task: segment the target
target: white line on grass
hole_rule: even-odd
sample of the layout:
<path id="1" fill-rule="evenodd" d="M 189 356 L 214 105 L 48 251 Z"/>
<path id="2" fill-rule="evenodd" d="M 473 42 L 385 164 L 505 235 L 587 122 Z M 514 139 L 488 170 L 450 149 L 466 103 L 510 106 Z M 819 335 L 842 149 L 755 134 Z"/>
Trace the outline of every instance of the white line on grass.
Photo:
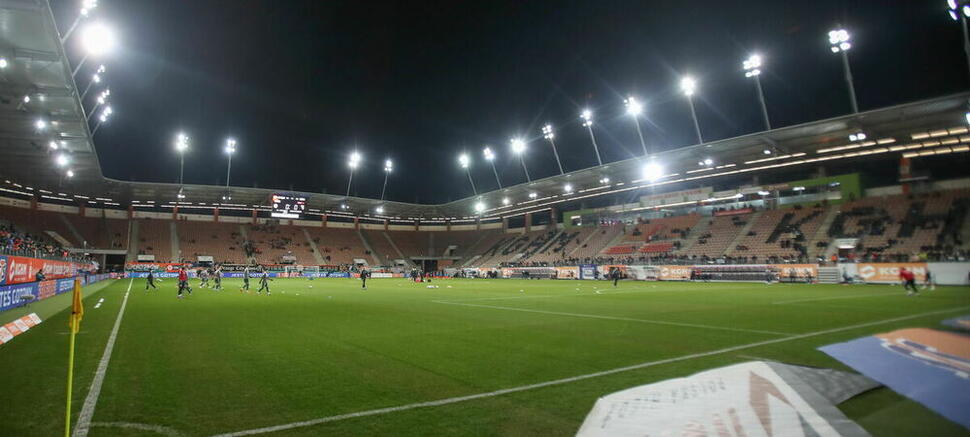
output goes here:
<path id="1" fill-rule="evenodd" d="M 844 299 L 859 298 L 879 296 L 894 296 L 898 294 L 884 292 L 874 293 L 859 294 L 835 296 L 818 298 L 811 298 L 781 301 L 771 302 L 775 305 L 808 302 L 822 301 Z"/>
<path id="2" fill-rule="evenodd" d="M 794 334 L 789 332 L 784 332 L 761 330 L 727 327 L 699 324 L 644 319 L 588 314 L 528 309 L 523 308 L 499 306 L 441 301 L 432 301 L 433 303 L 502 310 L 526 312 L 561 316 L 586 318 L 635 322 L 660 325 L 664 325 L 717 330 L 754 333 L 785 336 Z"/>
<path id="3" fill-rule="evenodd" d="M 107 369 L 125 309 L 131 287 L 133 282 L 133 277 L 129 283 L 124 298 L 101 359 L 99 362 L 91 387 L 85 400 L 80 413 L 72 435 L 75 437 L 85 437 L 88 433 Z"/>
<path id="4" fill-rule="evenodd" d="M 94 427 L 115 428 L 132 429 L 142 431 L 148 431 L 165 436 L 178 437 L 182 435 L 180 432 L 172 428 L 158 425 L 124 422 L 92 422 L 89 426 Z"/>
<path id="5" fill-rule="evenodd" d="M 427 407 L 439 406 L 498 396 L 564 384 L 604 376 L 666 364 L 711 356 L 756 347 L 802 339 L 817 336 L 923 317 L 957 312 L 967 310 L 970 306 L 922 313 L 818 331 L 724 348 L 648 362 L 581 375 L 482 393 L 391 407 L 356 412 L 266 427 L 220 434 L 212 437 L 236 437 L 261 434 L 311 426 L 354 418 L 379 415 Z"/>

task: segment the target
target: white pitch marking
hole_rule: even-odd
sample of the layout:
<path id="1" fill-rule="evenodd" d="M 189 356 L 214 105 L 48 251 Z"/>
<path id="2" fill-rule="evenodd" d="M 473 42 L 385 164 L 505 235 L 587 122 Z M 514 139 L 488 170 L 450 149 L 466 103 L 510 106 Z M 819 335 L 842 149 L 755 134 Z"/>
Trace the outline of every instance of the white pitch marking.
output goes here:
<path id="1" fill-rule="evenodd" d="M 666 364 L 711 356 L 756 347 L 780 343 L 834 333 L 923 317 L 968 310 L 970 305 L 952 309 L 928 312 L 818 331 L 724 348 L 648 362 L 581 375 L 493 391 L 463 396 L 409 404 L 399 406 L 368 410 L 266 427 L 219 434 L 212 437 L 237 437 L 281 431 L 355 418 L 379 415 L 421 408 L 445 405 L 548 387 L 604 376 Z"/>
<path id="2" fill-rule="evenodd" d="M 772 302 L 775 305 L 796 303 L 805 302 L 810 302 L 842 299 L 859 298 L 881 296 L 894 296 L 898 294 L 884 292 L 879 293 L 875 293 L 859 294 L 836 296 L 831 297 L 813 298 L 780 301 Z"/>
<path id="3" fill-rule="evenodd" d="M 486 305 L 440 301 L 431 301 L 434 303 L 463 306 L 484 308 L 501 310 L 527 312 L 534 313 L 563 316 L 586 318 L 635 322 L 651 324 L 677 326 L 695 328 L 754 333 L 787 336 L 794 333 L 785 332 L 725 327 L 709 325 L 644 319 L 587 314 L 539 310 L 521 308 Z"/>
<path id="4" fill-rule="evenodd" d="M 83 437 L 87 436 L 100 392 L 102 387 L 108 365 L 120 326 L 134 278 L 132 278 L 126 291 L 124 298 L 101 359 L 99 362 L 91 387 L 85 400 L 80 413 L 73 433 L 73 437 Z"/>
<path id="5" fill-rule="evenodd" d="M 143 431 L 150 431 L 164 436 L 177 437 L 184 435 L 173 428 L 157 425 L 126 422 L 93 422 L 89 425 L 92 427 L 117 428 L 133 429 Z"/>

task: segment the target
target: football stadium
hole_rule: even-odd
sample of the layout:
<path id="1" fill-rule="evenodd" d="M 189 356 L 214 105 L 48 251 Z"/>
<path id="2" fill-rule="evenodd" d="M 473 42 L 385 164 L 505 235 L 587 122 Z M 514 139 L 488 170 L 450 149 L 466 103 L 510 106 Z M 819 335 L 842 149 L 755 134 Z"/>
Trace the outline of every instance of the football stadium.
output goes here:
<path id="1" fill-rule="evenodd" d="M 673 4 L 669 2 L 417 2 L 0 0 L 0 396 L 0 436 L 580 435 L 591 436 L 967 436 L 970 425 L 970 0 L 767 2 Z"/>

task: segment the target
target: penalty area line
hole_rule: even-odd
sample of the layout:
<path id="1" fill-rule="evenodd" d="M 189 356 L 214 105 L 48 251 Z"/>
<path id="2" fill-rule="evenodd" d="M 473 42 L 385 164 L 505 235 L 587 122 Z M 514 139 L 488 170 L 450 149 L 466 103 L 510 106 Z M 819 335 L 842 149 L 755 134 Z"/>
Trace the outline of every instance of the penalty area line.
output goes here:
<path id="1" fill-rule="evenodd" d="M 958 308 L 928 312 L 835 328 L 746 344 L 648 362 L 581 375 L 482 393 L 397 406 L 349 413 L 278 425 L 219 434 L 212 437 L 240 437 L 288 430 L 355 418 L 373 416 L 428 407 L 440 406 L 520 392 L 564 384 L 640 369 L 727 353 L 762 346 L 798 340 L 817 336 L 929 316 L 945 314 L 968 310 L 970 305 Z"/>
<path id="2" fill-rule="evenodd" d="M 114 324 L 104 351 L 100 360 L 87 396 L 84 402 L 72 435 L 74 437 L 84 437 L 88 434 L 95 409 L 105 377 L 107 368 L 117 336 L 124 313 L 129 295 L 133 282 L 133 277 L 130 281 L 124 296 L 118 315 Z"/>

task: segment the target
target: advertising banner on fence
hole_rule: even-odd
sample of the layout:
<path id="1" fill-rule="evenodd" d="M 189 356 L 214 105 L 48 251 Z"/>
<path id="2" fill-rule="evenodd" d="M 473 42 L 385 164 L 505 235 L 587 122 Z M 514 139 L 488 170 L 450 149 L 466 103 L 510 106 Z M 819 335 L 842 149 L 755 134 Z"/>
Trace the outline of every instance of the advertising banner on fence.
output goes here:
<path id="1" fill-rule="evenodd" d="M 81 263 L 66 261 L 41 259 L 16 256 L 0 256 L 0 285 L 6 285 L 26 283 L 35 281 L 37 272 L 43 272 L 47 279 L 56 279 L 76 276 L 81 271 L 94 271 L 94 265 L 87 263 Z"/>
<path id="2" fill-rule="evenodd" d="M 813 279 L 818 277 L 818 264 L 775 264 L 771 266 L 778 269 L 778 277 L 781 282 L 788 281 L 794 277 L 797 280 L 805 280 L 810 275 Z"/>
<path id="3" fill-rule="evenodd" d="M 594 279 L 597 269 L 596 265 L 589 264 L 585 264 L 580 266 L 580 279 Z"/>
<path id="4" fill-rule="evenodd" d="M 926 263 L 916 262 L 918 263 L 857 263 L 857 269 L 858 275 L 867 282 L 900 283 L 899 272 L 901 268 L 906 268 L 914 273 L 917 281 L 924 281 L 927 268 Z"/>
<path id="5" fill-rule="evenodd" d="M 669 281 L 690 280 L 691 266 L 677 265 L 662 265 L 658 268 L 660 269 L 658 279 L 662 281 Z"/>
<path id="6" fill-rule="evenodd" d="M 580 275 L 579 267 L 573 266 L 567 266 L 563 267 L 556 267 L 557 275 L 557 279 L 579 279 Z"/>
<path id="7" fill-rule="evenodd" d="M 138 272 L 144 272 L 153 271 L 158 272 L 163 271 L 171 273 L 177 273 L 180 267 L 184 266 L 188 266 L 188 264 L 178 263 L 166 263 L 144 262 L 128 262 L 125 267 L 127 271 Z"/>

